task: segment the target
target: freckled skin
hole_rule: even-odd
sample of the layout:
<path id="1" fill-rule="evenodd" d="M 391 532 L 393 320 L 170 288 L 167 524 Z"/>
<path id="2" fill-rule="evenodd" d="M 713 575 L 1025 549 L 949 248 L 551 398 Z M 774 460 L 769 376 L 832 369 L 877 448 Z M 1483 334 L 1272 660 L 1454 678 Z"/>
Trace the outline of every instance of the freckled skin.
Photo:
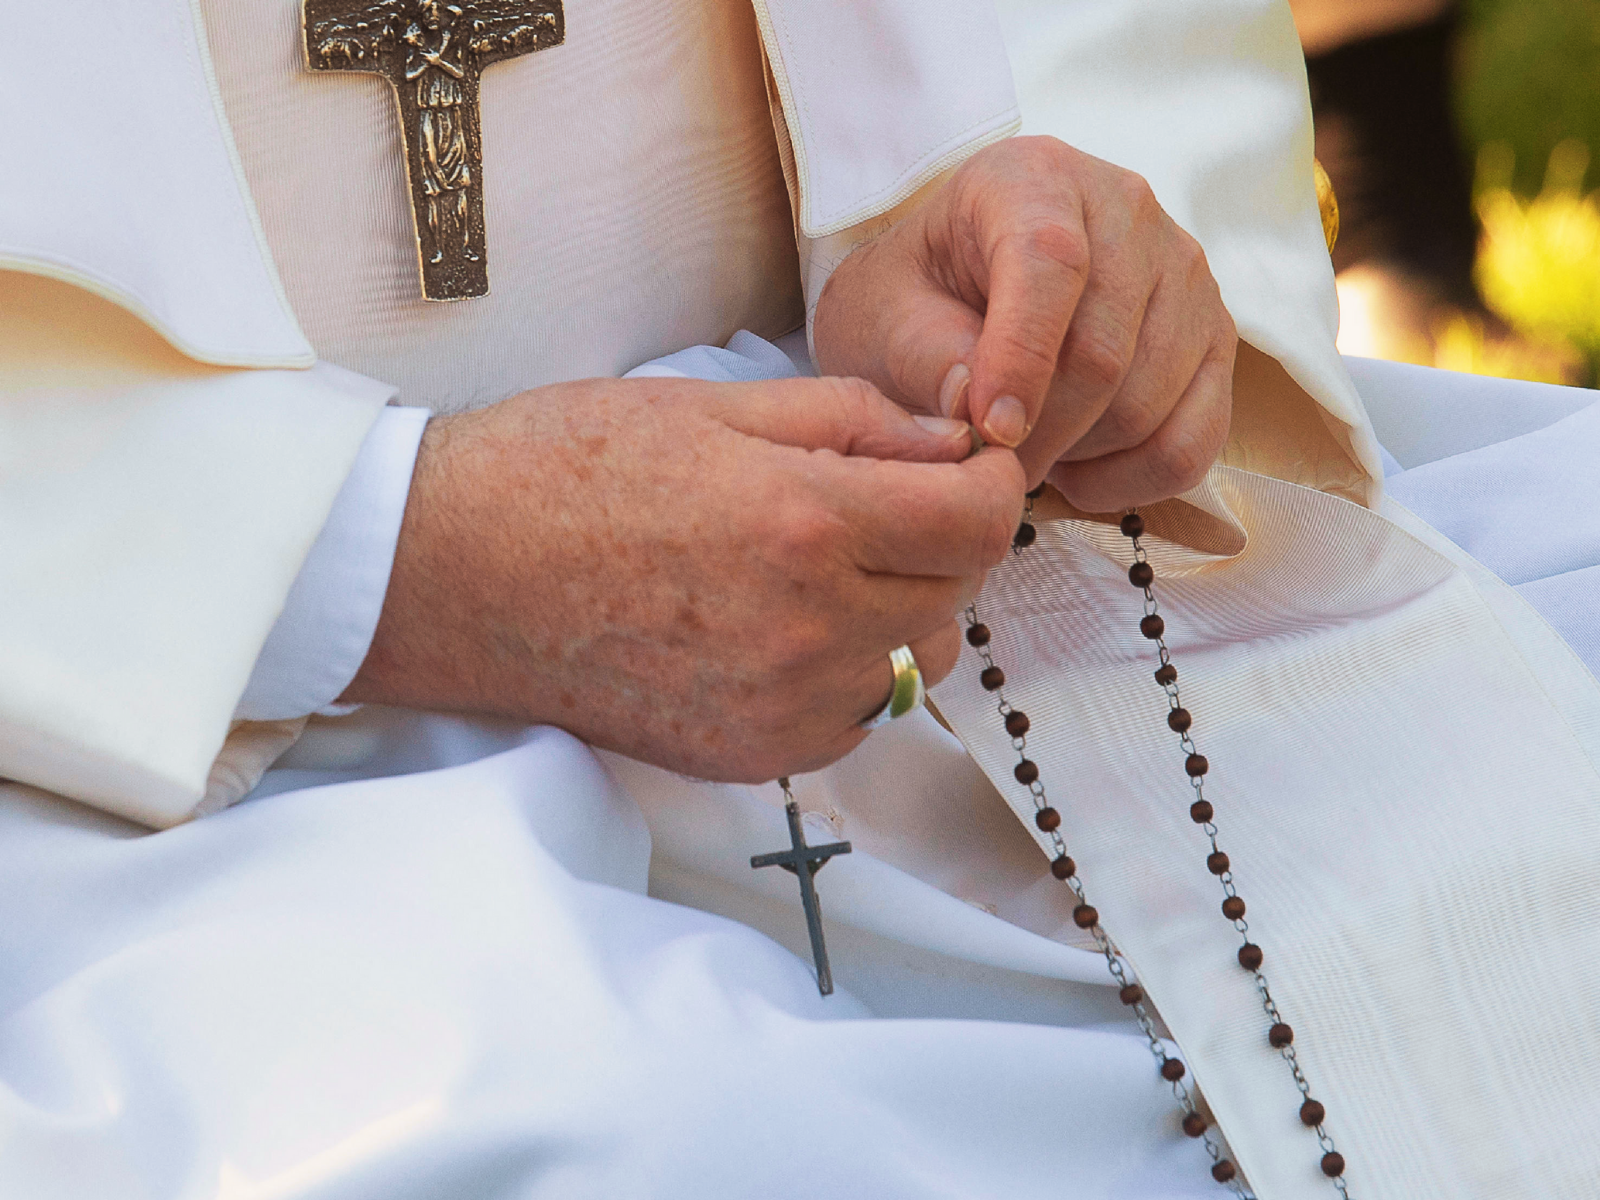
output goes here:
<path id="1" fill-rule="evenodd" d="M 840 378 L 720 385 L 684 380 L 592 380 L 537 389 L 479 412 L 434 420 L 425 435 L 374 647 L 344 699 L 500 715 L 558 725 L 591 742 L 685 774 L 757 782 L 831 763 L 861 741 L 860 720 L 882 706 L 890 688 L 889 650 L 909 643 L 930 681 L 953 667 L 961 642 L 953 617 L 1009 548 L 1026 488 L 1046 478 L 1080 509 L 1097 513 L 1174 496 L 1200 480 L 1227 437 L 1236 334 L 1199 246 L 1163 212 L 1143 179 L 1048 138 L 1013 138 L 978 152 L 912 213 L 845 259 L 819 297 L 813 337 L 822 368 Z M 907 411 L 970 419 L 991 445 L 970 459 L 968 429 L 919 427 Z"/>
<path id="2" fill-rule="evenodd" d="M 752 782 L 825 765 L 860 742 L 859 722 L 882 704 L 891 686 L 888 651 L 908 642 L 932 681 L 952 668 L 961 644 L 954 617 L 1006 549 L 1022 506 L 1022 472 L 1012 453 L 996 449 L 971 458 L 965 428 L 928 431 L 867 385 L 845 380 L 794 380 L 742 386 L 658 379 L 589 381 L 538 389 L 483 411 L 434 420 L 424 437 L 389 592 L 373 649 L 346 698 L 501 715 L 560 726 L 591 742 L 683 773 Z M 911 500 L 881 513 L 878 498 L 888 492 Z"/>

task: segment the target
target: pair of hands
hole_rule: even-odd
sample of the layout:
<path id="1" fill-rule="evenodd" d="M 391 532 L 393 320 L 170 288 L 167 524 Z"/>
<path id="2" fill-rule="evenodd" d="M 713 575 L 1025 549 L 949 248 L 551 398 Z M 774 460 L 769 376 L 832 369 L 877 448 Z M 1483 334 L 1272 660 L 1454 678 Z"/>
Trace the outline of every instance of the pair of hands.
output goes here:
<path id="1" fill-rule="evenodd" d="M 1223 443 L 1228 426 L 1235 333 L 1199 247 L 1164 214 L 1140 178 L 1046 138 L 1005 141 L 974 156 L 925 205 L 841 264 L 820 298 L 813 335 L 824 379 L 729 385 L 682 380 L 592 380 L 537 389 L 476 413 L 434 420 L 424 439 L 378 636 L 346 699 L 505 715 L 563 727 L 591 743 L 697 777 L 754 782 L 826 766 L 860 743 L 860 721 L 881 706 L 890 688 L 889 650 L 909 643 L 930 683 L 945 677 L 960 654 L 956 615 L 1007 551 L 1029 488 L 1047 479 L 1080 509 L 1103 512 L 1164 499 L 1198 483 Z M 969 420 L 990 445 L 970 457 Z"/>

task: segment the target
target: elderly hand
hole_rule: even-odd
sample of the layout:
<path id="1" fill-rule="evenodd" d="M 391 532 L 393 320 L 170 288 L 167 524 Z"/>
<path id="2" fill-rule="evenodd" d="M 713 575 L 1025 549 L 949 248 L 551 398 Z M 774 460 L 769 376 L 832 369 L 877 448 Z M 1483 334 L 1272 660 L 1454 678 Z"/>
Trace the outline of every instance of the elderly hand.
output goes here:
<path id="1" fill-rule="evenodd" d="M 1198 483 L 1223 445 L 1229 424 L 1236 333 L 1199 245 L 1165 214 L 1142 178 L 1049 138 L 1017 138 L 979 151 L 922 206 L 877 239 L 857 249 L 834 273 L 820 299 L 813 330 L 817 355 L 824 372 L 864 377 L 907 408 L 970 419 L 990 443 L 1016 448 L 1031 487 L 1047 477 L 1077 508 L 1100 513 L 1170 497 Z"/>
<path id="2" fill-rule="evenodd" d="M 672 770 L 718 780 L 759 781 L 827 765 L 865 737 L 858 724 L 884 704 L 892 684 L 889 651 L 909 643 L 929 683 L 946 676 L 959 655 L 960 637 L 954 618 L 1007 550 L 1023 506 L 1022 473 L 1012 453 L 992 448 L 970 458 L 970 429 L 962 422 L 912 417 L 861 381 L 832 379 L 739 384 L 646 379 L 586 381 L 537 389 L 482 411 L 437 419 L 428 428 L 414 477 L 391 581 L 374 644 L 346 699 L 502 715 L 559 726 L 590 742 Z"/>

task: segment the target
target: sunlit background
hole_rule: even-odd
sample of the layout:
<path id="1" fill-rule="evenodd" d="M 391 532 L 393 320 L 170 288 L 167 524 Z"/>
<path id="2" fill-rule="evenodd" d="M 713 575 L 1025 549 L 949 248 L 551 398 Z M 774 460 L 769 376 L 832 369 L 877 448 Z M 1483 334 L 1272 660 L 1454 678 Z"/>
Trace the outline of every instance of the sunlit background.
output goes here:
<path id="1" fill-rule="evenodd" d="M 1292 0 L 1308 55 L 1318 126 L 1318 154 L 1333 177 L 1350 238 L 1336 255 L 1341 305 L 1340 348 L 1351 353 L 1492 375 L 1592 386 L 1600 379 L 1600 195 L 1593 154 L 1600 149 L 1600 0 Z"/>

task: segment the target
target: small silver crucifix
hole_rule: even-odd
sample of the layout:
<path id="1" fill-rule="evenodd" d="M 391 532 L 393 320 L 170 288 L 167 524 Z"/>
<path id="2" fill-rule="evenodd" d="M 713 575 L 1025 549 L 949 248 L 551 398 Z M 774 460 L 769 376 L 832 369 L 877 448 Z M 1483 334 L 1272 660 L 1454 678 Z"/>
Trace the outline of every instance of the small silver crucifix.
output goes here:
<path id="1" fill-rule="evenodd" d="M 851 843 L 841 842 L 809 847 L 805 840 L 799 809 L 790 787 L 790 781 L 785 777 L 778 781 L 783 790 L 786 801 L 785 810 L 792 843 L 792 849 L 754 856 L 750 859 L 752 868 L 761 868 L 774 865 L 780 866 L 796 875 L 799 880 L 803 905 L 816 967 L 819 992 L 825 996 L 831 994 L 833 987 L 820 916 L 820 906 L 813 877 L 833 856 L 851 853 Z"/>

